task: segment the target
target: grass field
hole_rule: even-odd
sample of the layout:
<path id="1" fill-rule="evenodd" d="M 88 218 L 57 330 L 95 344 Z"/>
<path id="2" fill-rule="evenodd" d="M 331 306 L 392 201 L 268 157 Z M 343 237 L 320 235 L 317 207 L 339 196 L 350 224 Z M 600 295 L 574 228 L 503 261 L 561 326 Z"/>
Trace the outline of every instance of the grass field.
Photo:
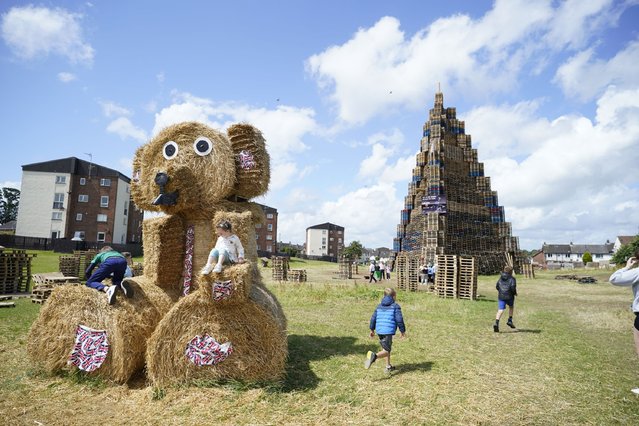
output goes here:
<path id="1" fill-rule="evenodd" d="M 631 290 L 607 284 L 608 272 L 576 272 L 597 276 L 597 285 L 555 280 L 553 273 L 543 273 L 534 280 L 518 277 L 518 296 L 515 316 L 516 332 L 504 326 L 501 333 L 493 333 L 492 324 L 496 309 L 495 277 L 479 277 L 480 301 L 444 300 L 424 292 L 398 294 L 407 326 L 407 338 L 394 340 L 393 362 L 399 368 L 389 377 L 383 371 L 383 363 L 375 363 L 369 371 L 362 368 L 365 352 L 379 348 L 376 340 L 368 338 L 368 320 L 381 295 L 382 285 L 370 286 L 361 278 L 347 282 L 333 279 L 337 264 L 298 260 L 291 267 L 308 269 L 309 282 L 300 284 L 271 282 L 269 268 L 263 269 L 264 280 L 283 305 L 288 318 L 289 359 L 284 381 L 268 386 L 242 383 L 202 384 L 198 386 L 158 389 L 148 385 L 142 376 L 127 385 L 115 385 L 78 374 L 47 375 L 28 362 L 25 351 L 27 330 L 41 307 L 21 299 L 16 308 L 0 310 L 0 424 L 81 424 L 98 419 L 107 424 L 195 425 L 210 424 L 533 424 L 537 425 L 572 424 L 639 424 L 639 398 L 629 391 L 639 385 L 639 360 L 634 352 L 632 336 Z M 39 255 L 35 264 L 46 259 Z"/>

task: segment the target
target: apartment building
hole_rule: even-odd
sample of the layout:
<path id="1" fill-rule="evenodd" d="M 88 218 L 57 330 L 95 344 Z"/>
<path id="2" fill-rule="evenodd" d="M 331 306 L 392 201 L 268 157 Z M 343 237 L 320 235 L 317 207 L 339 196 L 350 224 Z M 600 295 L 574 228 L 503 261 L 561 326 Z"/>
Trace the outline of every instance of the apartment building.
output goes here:
<path id="1" fill-rule="evenodd" d="M 136 208 L 130 198 L 130 178 L 115 170 L 73 157 L 23 165 L 21 193 L 16 230 L 16 235 L 43 238 L 80 238 L 84 240 L 120 244 L 141 242 L 142 232 L 143 211 Z"/>
<path id="2" fill-rule="evenodd" d="M 306 228 L 306 249 L 305 254 L 308 256 L 328 256 L 338 258 L 344 247 L 344 227 L 326 222 L 328 223 L 324 223 Z"/>
<path id="3" fill-rule="evenodd" d="M 277 234 L 278 214 L 277 209 L 265 205 L 261 205 L 266 219 L 264 224 L 260 224 L 256 225 L 256 241 L 258 253 L 262 253 L 266 252 L 266 254 L 274 254 L 278 252 L 277 241 Z"/>

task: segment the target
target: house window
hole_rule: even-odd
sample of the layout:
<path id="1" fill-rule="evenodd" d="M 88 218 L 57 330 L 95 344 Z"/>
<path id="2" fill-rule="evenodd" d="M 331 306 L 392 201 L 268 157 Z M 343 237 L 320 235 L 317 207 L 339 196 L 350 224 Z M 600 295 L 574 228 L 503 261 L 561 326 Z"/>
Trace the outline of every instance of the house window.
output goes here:
<path id="1" fill-rule="evenodd" d="M 266 239 L 267 240 L 272 240 L 272 236 L 271 234 L 267 234 Z"/>
<path id="2" fill-rule="evenodd" d="M 82 185 L 86 185 L 86 178 L 82 177 L 83 178 L 80 178 L 79 184 Z"/>
<path id="3" fill-rule="evenodd" d="M 124 217 L 123 224 L 125 227 L 127 224 L 127 217 Z"/>
<path id="4" fill-rule="evenodd" d="M 104 186 L 108 187 L 111 186 L 111 179 L 107 178 L 104 178 L 100 179 L 100 186 Z"/>
<path id="5" fill-rule="evenodd" d="M 256 234 L 255 236 L 257 241 L 259 239 L 259 235 Z"/>
<path id="6" fill-rule="evenodd" d="M 107 215 L 105 214 L 98 214 L 97 217 L 97 222 L 107 222 Z"/>
<path id="7" fill-rule="evenodd" d="M 66 176 L 56 176 L 55 184 L 65 184 L 66 182 Z"/>
<path id="8" fill-rule="evenodd" d="M 261 224 L 257 224 L 256 223 L 255 228 L 258 229 L 262 228 L 262 224 L 260 223 Z"/>
<path id="9" fill-rule="evenodd" d="M 56 209 L 63 209 L 64 199 L 64 193 L 55 193 L 54 196 L 53 208 Z"/>
<path id="10" fill-rule="evenodd" d="M 271 213 L 269 213 L 266 215 L 267 219 L 271 219 L 273 218 L 273 214 Z"/>
<path id="11" fill-rule="evenodd" d="M 126 216 L 128 212 L 128 208 L 129 204 L 128 202 L 129 201 L 125 202 L 124 209 L 124 215 Z"/>
<path id="12" fill-rule="evenodd" d="M 271 245 L 267 245 L 267 250 L 268 252 L 272 252 L 272 247 Z"/>
<path id="13" fill-rule="evenodd" d="M 62 220 L 62 212 L 53 212 L 52 215 L 52 220 Z"/>
<path id="14" fill-rule="evenodd" d="M 78 198 L 78 202 L 88 202 L 89 198 L 88 195 L 83 194 L 79 194 Z"/>
<path id="15" fill-rule="evenodd" d="M 342 243 L 342 238 L 338 238 L 338 243 Z"/>
<path id="16" fill-rule="evenodd" d="M 267 224 L 267 229 L 268 231 L 272 231 L 273 229 L 273 224 Z"/>
<path id="17" fill-rule="evenodd" d="M 329 240 L 331 241 L 334 241 L 334 238 L 332 237 L 331 236 Z"/>
<path id="18" fill-rule="evenodd" d="M 100 207 L 108 207 L 109 203 L 109 196 L 101 196 L 100 203 Z"/>
<path id="19" fill-rule="evenodd" d="M 100 242 L 104 242 L 105 240 L 105 232 L 98 232 L 97 235 L 97 241 Z"/>
<path id="20" fill-rule="evenodd" d="M 54 239 L 55 239 L 59 238 L 60 234 L 60 231 L 52 231 L 51 234 L 51 238 Z"/>
<path id="21" fill-rule="evenodd" d="M 76 221 L 82 221 L 83 219 L 83 214 L 81 213 L 77 213 L 76 216 Z"/>
<path id="22" fill-rule="evenodd" d="M 340 230 L 336 231 L 339 233 L 337 234 L 342 234 L 342 231 Z"/>

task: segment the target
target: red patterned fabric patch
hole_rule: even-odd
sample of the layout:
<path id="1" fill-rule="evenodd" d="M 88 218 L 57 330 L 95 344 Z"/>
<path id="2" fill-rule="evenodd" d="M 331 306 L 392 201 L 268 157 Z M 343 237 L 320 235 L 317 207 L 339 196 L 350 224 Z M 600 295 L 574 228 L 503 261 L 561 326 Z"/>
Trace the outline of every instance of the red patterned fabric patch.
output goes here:
<path id="1" fill-rule="evenodd" d="M 214 282 L 213 287 L 213 301 L 219 301 L 224 300 L 229 298 L 233 292 L 234 288 L 232 281 L 228 280 L 229 281 L 218 281 Z"/>
<path id="2" fill-rule="evenodd" d="M 240 167 L 245 170 L 249 170 L 254 168 L 256 166 L 256 162 L 252 153 L 248 151 L 243 150 L 238 154 L 239 158 Z"/>
<path id="3" fill-rule="evenodd" d="M 215 339 L 207 334 L 203 336 L 195 336 L 187 345 L 185 354 L 189 360 L 198 366 L 215 365 L 225 360 L 230 355 L 233 353 L 233 348 L 231 342 L 227 342 L 223 344 L 219 344 Z"/>
<path id="4" fill-rule="evenodd" d="M 91 372 L 100 367 L 103 363 L 108 353 L 109 347 L 106 330 L 95 330 L 79 324 L 76 330 L 76 337 L 74 347 L 70 356 L 68 363 L 76 366 L 81 370 Z"/>

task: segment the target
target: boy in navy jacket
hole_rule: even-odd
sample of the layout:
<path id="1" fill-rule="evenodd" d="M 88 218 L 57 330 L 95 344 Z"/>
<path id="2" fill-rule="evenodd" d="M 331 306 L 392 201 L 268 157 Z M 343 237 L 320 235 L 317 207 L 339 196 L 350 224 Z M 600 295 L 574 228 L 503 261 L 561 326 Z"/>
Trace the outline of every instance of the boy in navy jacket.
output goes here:
<path id="1" fill-rule="evenodd" d="M 400 305 L 396 303 L 396 293 L 394 289 L 387 287 L 384 291 L 384 296 L 381 302 L 377 307 L 370 320 L 370 338 L 374 337 L 377 332 L 382 350 L 376 353 L 368 351 L 365 362 L 365 368 L 368 369 L 377 358 L 386 358 L 386 372 L 389 373 L 396 368 L 391 363 L 390 357 L 392 346 L 393 335 L 396 333 L 396 329 L 399 328 L 402 338 L 405 337 L 405 326 Z"/>

